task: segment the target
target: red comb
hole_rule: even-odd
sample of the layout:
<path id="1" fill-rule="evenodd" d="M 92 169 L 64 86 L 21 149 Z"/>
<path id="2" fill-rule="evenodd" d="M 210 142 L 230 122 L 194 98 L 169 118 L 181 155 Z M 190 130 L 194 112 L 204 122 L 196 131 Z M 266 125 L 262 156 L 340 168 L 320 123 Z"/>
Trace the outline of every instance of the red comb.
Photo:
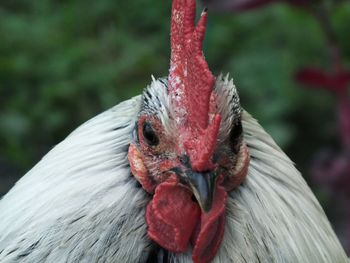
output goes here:
<path id="1" fill-rule="evenodd" d="M 220 115 L 214 116 L 211 120 L 209 119 L 210 99 L 215 82 L 215 78 L 209 69 L 202 52 L 202 46 L 206 28 L 207 14 L 206 9 L 202 14 L 196 26 L 195 24 L 196 0 L 173 0 L 171 24 L 171 58 L 169 80 L 169 91 L 176 110 L 175 109 L 176 119 L 186 128 L 187 132 L 185 140 L 185 146 L 191 160 L 192 168 L 199 171 L 209 169 L 211 165 L 210 159 L 213 153 L 216 142 L 221 119 Z"/>

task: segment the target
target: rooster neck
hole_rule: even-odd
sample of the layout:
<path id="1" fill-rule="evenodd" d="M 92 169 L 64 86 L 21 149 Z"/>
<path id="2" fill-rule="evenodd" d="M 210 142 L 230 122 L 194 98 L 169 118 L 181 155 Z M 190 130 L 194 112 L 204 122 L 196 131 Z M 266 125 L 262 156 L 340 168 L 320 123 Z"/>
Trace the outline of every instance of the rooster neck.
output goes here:
<path id="1" fill-rule="evenodd" d="M 72 262 L 145 262 L 152 259 L 151 251 L 156 251 L 156 262 L 192 263 L 190 247 L 186 253 L 179 254 L 167 253 L 162 250 L 157 251 L 154 243 L 148 238 L 144 215 L 149 197 L 131 175 L 126 156 L 133 128 L 141 106 L 141 96 L 122 103 L 82 125 L 49 153 L 30 171 L 17 184 L 0 202 L 0 262 L 57 262 L 57 260 Z M 230 262 L 347 262 L 346 256 L 327 219 L 317 201 L 301 176 L 291 162 L 258 124 L 247 113 L 243 113 L 243 132 L 252 157 L 247 177 L 243 185 L 231 192 L 228 202 L 225 232 L 221 247 L 213 262 L 217 263 Z"/>

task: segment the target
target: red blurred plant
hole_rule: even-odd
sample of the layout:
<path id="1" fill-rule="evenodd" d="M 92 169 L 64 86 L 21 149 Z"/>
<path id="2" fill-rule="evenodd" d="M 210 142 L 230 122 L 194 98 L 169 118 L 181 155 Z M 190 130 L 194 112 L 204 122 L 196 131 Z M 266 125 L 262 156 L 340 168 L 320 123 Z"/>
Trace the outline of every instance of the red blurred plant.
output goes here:
<path id="1" fill-rule="evenodd" d="M 345 228 L 347 232 L 348 246 L 348 250 L 350 250 L 350 208 L 348 204 L 350 201 L 350 101 L 348 93 L 348 89 L 350 82 L 350 72 L 338 67 L 335 72 L 326 72 L 313 68 L 306 68 L 296 73 L 296 80 L 301 84 L 315 88 L 321 88 L 327 90 L 336 96 L 339 127 L 339 131 L 341 138 L 341 149 L 339 153 L 333 150 L 322 150 L 318 152 L 312 166 L 311 173 L 316 182 L 324 186 L 333 197 L 340 201 L 344 202 L 343 206 L 346 210 Z"/>
<path id="2" fill-rule="evenodd" d="M 319 23 L 326 39 L 328 48 L 330 65 L 328 71 L 324 71 L 311 67 L 302 69 L 296 73 L 295 78 L 299 83 L 312 88 L 319 88 L 327 90 L 335 96 L 337 104 L 337 110 L 339 126 L 339 131 L 341 139 L 341 148 L 340 153 L 324 153 L 318 155 L 323 157 L 317 158 L 314 163 L 312 169 L 312 175 L 318 182 L 328 187 L 335 196 L 342 200 L 342 198 L 348 202 L 350 201 L 350 100 L 348 92 L 348 88 L 350 85 L 350 70 L 344 68 L 343 66 L 341 53 L 337 41 L 335 33 L 330 22 L 329 13 L 325 8 L 320 8 L 316 10 L 312 10 L 315 17 Z M 350 209 L 348 212 L 348 228 L 350 228 Z"/>
<path id="3" fill-rule="evenodd" d="M 265 6 L 274 3 L 286 3 L 292 6 L 302 8 L 314 16 L 319 23 L 326 40 L 329 54 L 329 67 L 327 72 L 313 67 L 307 67 L 298 71 L 295 75 L 295 79 L 298 83 L 308 87 L 327 90 L 335 96 L 337 105 L 341 149 L 337 151 L 322 150 L 317 153 L 315 160 L 312 165 L 311 173 L 314 180 L 325 187 L 337 200 L 345 202 L 344 206 L 346 210 L 345 228 L 348 246 L 348 251 L 350 254 L 350 206 L 348 205 L 350 202 L 350 100 L 348 90 L 350 83 L 350 70 L 343 67 L 341 54 L 335 33 L 330 22 L 330 6 L 328 2 L 321 0 L 202 0 L 207 7 L 226 12 L 231 11 L 238 12 L 247 11 Z M 332 4 L 337 4 L 344 1 L 340 0 L 334 0 Z"/>
<path id="4" fill-rule="evenodd" d="M 343 144 L 346 148 L 350 150 L 350 101 L 348 97 L 348 87 L 350 83 L 350 71 L 337 70 L 339 72 L 332 73 L 324 72 L 318 69 L 312 68 L 306 68 L 301 70 L 296 73 L 296 80 L 301 84 L 309 86 L 312 88 L 321 88 L 329 91 L 335 95 L 337 100 L 338 108 L 338 115 L 340 126 L 340 131 Z M 349 174 L 350 176 L 350 169 Z"/>
<path id="5" fill-rule="evenodd" d="M 348 204 L 350 201 L 350 100 L 348 90 L 350 83 L 350 70 L 343 67 L 341 54 L 334 31 L 330 23 L 329 14 L 324 8 L 313 13 L 320 24 L 326 38 L 329 54 L 330 66 L 327 72 L 312 67 L 303 69 L 297 72 L 295 76 L 296 81 L 303 85 L 318 89 L 323 89 L 328 91 L 335 96 L 337 105 L 337 113 L 338 117 L 341 148 L 339 152 L 334 151 L 321 151 L 317 154 L 312 166 L 311 173 L 314 179 L 328 190 L 333 197 L 340 201 L 344 201 L 345 213 L 345 230 L 347 239 L 348 253 L 350 250 L 350 208 Z"/>

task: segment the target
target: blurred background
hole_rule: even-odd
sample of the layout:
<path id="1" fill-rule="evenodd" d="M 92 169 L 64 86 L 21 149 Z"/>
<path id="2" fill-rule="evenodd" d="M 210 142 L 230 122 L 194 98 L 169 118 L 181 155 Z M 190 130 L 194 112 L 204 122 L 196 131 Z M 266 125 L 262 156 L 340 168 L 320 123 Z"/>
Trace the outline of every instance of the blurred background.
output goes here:
<path id="1" fill-rule="evenodd" d="M 36 163 L 55 145 L 86 120 L 122 101 L 138 94 L 151 82 L 151 73 L 156 77 L 167 76 L 169 61 L 169 25 L 171 1 L 134 0 L 130 1 L 103 0 L 99 1 L 74 0 L 70 1 L 52 0 L 31 1 L 25 0 L 0 0 L 0 196 L 6 193 L 20 177 Z M 265 0 L 203 0 L 200 5 L 209 7 L 209 19 L 205 50 L 207 60 L 214 74 L 230 72 L 239 90 L 243 107 L 254 115 L 295 163 L 319 199 L 343 243 L 350 253 L 350 105 L 349 101 L 350 65 L 350 1 Z"/>

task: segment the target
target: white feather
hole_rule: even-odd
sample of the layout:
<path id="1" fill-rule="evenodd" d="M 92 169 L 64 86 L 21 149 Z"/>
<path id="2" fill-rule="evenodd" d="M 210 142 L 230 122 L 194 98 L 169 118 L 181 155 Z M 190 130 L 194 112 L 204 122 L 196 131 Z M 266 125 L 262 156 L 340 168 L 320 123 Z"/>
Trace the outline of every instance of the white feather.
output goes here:
<path id="1" fill-rule="evenodd" d="M 151 243 L 146 234 L 146 226 L 144 220 L 144 209 L 149 199 L 141 187 L 137 189 L 135 181 L 130 172 L 127 157 L 127 151 L 140 103 L 140 97 L 136 97 L 117 106 L 85 123 L 52 150 L 30 171 L 24 176 L 0 202 L 0 262 L 127 262 L 144 262 L 151 247 Z"/>
<path id="2" fill-rule="evenodd" d="M 153 245 L 147 236 L 144 217 L 145 209 L 150 197 L 136 183 L 130 172 L 127 155 L 133 127 L 140 109 L 141 96 L 124 102 L 92 119 L 80 127 L 52 150 L 31 170 L 22 178 L 0 202 L 0 262 L 145 262 Z M 244 136 L 250 151 L 251 159 L 248 175 L 242 186 L 231 192 L 228 202 L 225 235 L 220 249 L 213 263 L 235 262 L 290 262 L 315 263 L 347 262 L 347 258 L 322 209 L 302 177 L 291 162 L 253 118 L 244 112 L 243 117 Z M 171 262 L 192 263 L 190 249 L 188 253 L 171 255 Z"/>

